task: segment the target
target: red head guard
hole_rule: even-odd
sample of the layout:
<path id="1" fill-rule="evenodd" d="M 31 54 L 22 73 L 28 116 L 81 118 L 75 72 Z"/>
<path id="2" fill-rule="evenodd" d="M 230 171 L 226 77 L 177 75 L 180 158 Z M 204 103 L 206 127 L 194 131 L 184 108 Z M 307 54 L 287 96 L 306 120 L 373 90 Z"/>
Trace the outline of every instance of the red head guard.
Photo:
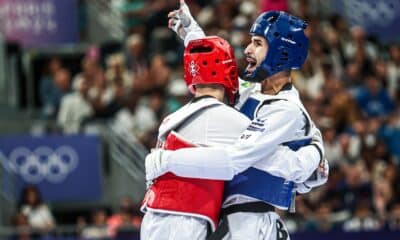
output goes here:
<path id="1" fill-rule="evenodd" d="M 191 41 L 190 41 L 184 52 L 184 78 L 189 89 L 194 94 L 194 86 L 198 84 L 221 84 L 225 89 L 225 93 L 229 101 L 229 104 L 234 104 L 236 94 L 238 90 L 238 75 L 236 62 L 235 62 L 233 50 L 227 41 L 219 37 L 213 36 Z"/>

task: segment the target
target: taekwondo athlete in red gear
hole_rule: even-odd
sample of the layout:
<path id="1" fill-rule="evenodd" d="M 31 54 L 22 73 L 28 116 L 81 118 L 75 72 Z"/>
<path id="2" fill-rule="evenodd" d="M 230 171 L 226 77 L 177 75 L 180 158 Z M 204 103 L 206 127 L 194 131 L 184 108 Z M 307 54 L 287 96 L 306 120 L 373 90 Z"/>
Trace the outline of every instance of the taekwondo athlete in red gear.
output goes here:
<path id="1" fill-rule="evenodd" d="M 274 208 L 288 210 L 294 203 L 294 196 L 296 191 L 303 193 L 326 182 L 329 168 L 323 156 L 322 140 L 319 131 L 314 125 L 299 98 L 298 92 L 290 82 L 290 70 L 300 68 L 307 56 L 308 40 L 303 31 L 307 26 L 302 20 L 283 12 L 272 11 L 260 14 L 250 31 L 252 40 L 245 52 L 249 64 L 245 72 L 245 79 L 252 83 L 244 85 L 239 102 L 236 106 L 241 112 L 247 115 L 252 122 L 242 134 L 238 141 L 227 149 L 215 147 L 209 148 L 191 148 L 174 151 L 159 151 L 148 155 L 146 159 L 146 175 L 149 180 L 169 170 L 180 176 L 212 179 L 231 180 L 225 189 L 224 208 L 226 214 L 223 238 L 217 239 L 290 239 L 287 231 L 279 216 L 274 212 Z M 189 13 L 190 19 L 188 28 L 184 29 L 185 43 L 188 37 L 195 39 L 195 35 L 204 35 Z M 179 15 L 183 12 L 171 16 L 170 27 L 174 27 L 179 21 L 183 22 Z M 280 154 L 283 150 L 277 146 L 285 146 L 294 150 L 299 149 L 296 153 Z M 185 157 L 185 163 L 178 160 Z M 191 32 L 190 25 L 194 26 Z"/>
<path id="2" fill-rule="evenodd" d="M 238 76 L 232 48 L 225 40 L 218 37 L 207 37 L 207 38 L 191 41 L 185 49 L 184 56 L 184 67 L 185 73 L 184 78 L 191 92 L 195 95 L 194 99 L 177 111 L 166 117 L 159 128 L 158 143 L 159 148 L 171 150 L 199 146 L 217 146 L 221 147 L 233 144 L 241 133 L 250 123 L 249 119 L 233 108 L 224 104 L 224 98 L 228 104 L 233 104 L 238 90 Z M 148 190 L 142 204 L 142 209 L 146 211 L 141 228 L 141 240 L 181 239 L 206 239 L 209 225 L 213 231 L 218 224 L 223 195 L 224 182 L 219 180 L 196 179 L 179 177 L 171 173 L 167 173 L 154 181 Z"/>

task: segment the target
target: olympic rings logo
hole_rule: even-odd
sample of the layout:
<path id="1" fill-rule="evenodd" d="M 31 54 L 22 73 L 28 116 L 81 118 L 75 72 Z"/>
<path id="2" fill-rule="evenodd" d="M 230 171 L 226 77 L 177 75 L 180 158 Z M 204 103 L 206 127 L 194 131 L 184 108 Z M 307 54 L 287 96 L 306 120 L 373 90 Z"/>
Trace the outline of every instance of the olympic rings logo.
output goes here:
<path id="1" fill-rule="evenodd" d="M 383 27 L 393 23 L 397 16 L 396 14 L 399 9 L 399 5 L 398 1 L 364 1 L 359 0 L 355 1 L 344 1 L 344 5 L 348 12 L 347 17 L 352 21 L 361 25 L 366 24 L 372 24 L 377 25 Z"/>
<path id="2" fill-rule="evenodd" d="M 7 162 L 9 167 L 5 167 L 21 176 L 26 182 L 36 184 L 46 180 L 51 183 L 59 183 L 65 180 L 68 175 L 78 167 L 79 159 L 77 152 L 71 146 L 61 146 L 54 150 L 46 146 L 40 146 L 32 151 L 25 147 L 18 147 L 9 152 L 8 161 L 3 162 L 3 166 Z M 0 152 L 0 157 L 2 154 L 4 159 L 6 156 Z"/>

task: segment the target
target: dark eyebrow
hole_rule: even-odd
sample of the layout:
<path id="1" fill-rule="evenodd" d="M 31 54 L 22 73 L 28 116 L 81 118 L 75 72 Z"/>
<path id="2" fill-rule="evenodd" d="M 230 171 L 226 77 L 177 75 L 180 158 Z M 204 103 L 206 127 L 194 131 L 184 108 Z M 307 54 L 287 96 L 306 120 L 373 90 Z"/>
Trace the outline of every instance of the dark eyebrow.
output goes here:
<path id="1" fill-rule="evenodd" d="M 259 39 L 253 39 L 254 42 L 261 45 L 262 43 L 263 42 Z"/>

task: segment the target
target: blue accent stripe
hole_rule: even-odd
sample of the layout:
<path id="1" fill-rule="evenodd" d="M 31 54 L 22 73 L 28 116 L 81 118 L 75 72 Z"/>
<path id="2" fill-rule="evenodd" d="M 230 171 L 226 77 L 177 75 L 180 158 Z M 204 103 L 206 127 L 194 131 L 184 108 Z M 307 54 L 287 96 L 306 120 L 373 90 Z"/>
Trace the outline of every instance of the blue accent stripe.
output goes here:
<path id="1" fill-rule="evenodd" d="M 257 100 L 253 98 L 248 98 L 241 108 L 240 107 L 240 112 L 244 114 L 251 120 L 255 119 L 254 118 L 255 109 L 256 109 L 260 102 Z"/>
<path id="2" fill-rule="evenodd" d="M 251 167 L 250 168 L 234 177 L 231 181 L 226 183 L 225 188 L 225 198 L 232 195 L 239 194 L 258 199 L 273 205 L 285 208 L 289 208 L 291 199 L 291 194 L 294 187 L 294 182 L 285 180 L 284 178 L 274 176 L 264 171 Z M 296 150 L 303 146 L 310 144 L 311 139 L 302 139 L 284 143 L 283 145 L 287 146 L 293 150 Z"/>
<path id="3" fill-rule="evenodd" d="M 236 175 L 231 181 L 226 184 L 225 191 L 225 196 L 227 197 L 235 194 L 239 194 L 244 195 L 261 200 L 268 203 L 281 207 L 288 208 L 290 204 L 291 194 L 294 184 L 293 182 L 287 181 L 283 178 L 274 176 L 264 171 L 251 167 L 245 171 L 240 174 Z"/>
<path id="4" fill-rule="evenodd" d="M 304 139 L 292 141 L 281 144 L 287 146 L 291 149 L 291 150 L 296 151 L 300 148 L 304 146 L 309 145 L 311 142 L 311 138 L 307 138 L 309 139 Z"/>

